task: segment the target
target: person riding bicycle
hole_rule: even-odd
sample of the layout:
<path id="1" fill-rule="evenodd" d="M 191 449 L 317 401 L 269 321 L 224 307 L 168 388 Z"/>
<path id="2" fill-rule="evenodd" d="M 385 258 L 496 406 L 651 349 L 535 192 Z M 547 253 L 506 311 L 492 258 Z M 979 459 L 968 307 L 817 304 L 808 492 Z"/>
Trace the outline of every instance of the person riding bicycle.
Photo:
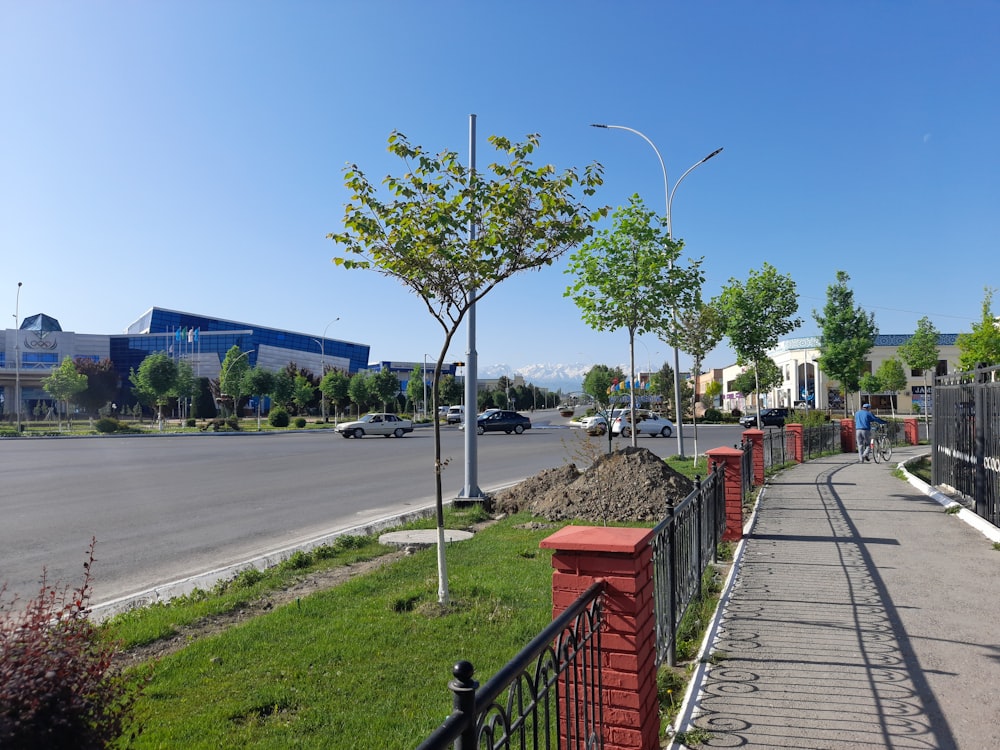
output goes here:
<path id="1" fill-rule="evenodd" d="M 866 462 L 870 460 L 870 438 L 872 423 L 888 424 L 886 421 L 872 414 L 870 403 L 865 403 L 862 407 L 855 415 L 856 438 L 859 455 L 859 462 Z"/>

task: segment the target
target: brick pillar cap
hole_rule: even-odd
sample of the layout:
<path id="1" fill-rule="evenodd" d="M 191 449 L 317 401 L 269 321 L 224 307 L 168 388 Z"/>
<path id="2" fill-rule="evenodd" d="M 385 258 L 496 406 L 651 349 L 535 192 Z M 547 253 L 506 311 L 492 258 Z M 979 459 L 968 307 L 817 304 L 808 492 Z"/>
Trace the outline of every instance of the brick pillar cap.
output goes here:
<path id="1" fill-rule="evenodd" d="M 738 449 L 726 447 L 720 447 L 705 451 L 705 454 L 711 456 L 743 456 L 743 451 Z"/>
<path id="2" fill-rule="evenodd" d="M 540 542 L 540 547 L 544 549 L 554 549 L 568 551 L 586 551 L 634 554 L 648 545 L 652 529 L 617 527 L 594 527 L 566 526 Z"/>
<path id="3" fill-rule="evenodd" d="M 763 430 L 756 428 L 748 428 L 743 431 L 743 434 L 760 435 L 764 434 Z"/>

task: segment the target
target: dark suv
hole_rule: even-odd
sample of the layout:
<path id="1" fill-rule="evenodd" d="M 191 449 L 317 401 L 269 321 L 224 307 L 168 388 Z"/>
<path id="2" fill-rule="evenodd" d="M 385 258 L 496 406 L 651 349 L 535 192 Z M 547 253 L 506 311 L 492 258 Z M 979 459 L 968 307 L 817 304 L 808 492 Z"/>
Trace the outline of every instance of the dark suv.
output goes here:
<path id="1" fill-rule="evenodd" d="M 788 408 L 767 408 L 760 411 L 761 419 L 762 426 L 772 426 L 783 427 L 788 414 Z M 739 419 L 741 425 L 748 428 L 756 426 L 757 420 L 756 413 L 748 413 Z"/>

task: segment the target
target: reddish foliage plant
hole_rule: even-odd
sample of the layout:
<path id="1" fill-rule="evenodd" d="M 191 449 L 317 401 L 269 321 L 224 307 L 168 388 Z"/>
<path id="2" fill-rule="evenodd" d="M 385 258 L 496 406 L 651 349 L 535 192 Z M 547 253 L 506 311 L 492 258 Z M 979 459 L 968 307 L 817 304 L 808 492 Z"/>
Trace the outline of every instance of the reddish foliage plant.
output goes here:
<path id="1" fill-rule="evenodd" d="M 0 590 L 0 747 L 33 748 L 71 748 L 85 750 L 108 747 L 127 732 L 134 731 L 131 713 L 144 681 L 113 672 L 110 665 L 117 646 L 103 637 L 100 630 L 88 617 L 92 582 L 91 573 L 96 539 L 91 539 L 82 583 L 78 589 L 58 588 L 49 583 L 44 570 L 38 595 L 20 608 L 17 596 L 7 601 L 5 585 Z"/>

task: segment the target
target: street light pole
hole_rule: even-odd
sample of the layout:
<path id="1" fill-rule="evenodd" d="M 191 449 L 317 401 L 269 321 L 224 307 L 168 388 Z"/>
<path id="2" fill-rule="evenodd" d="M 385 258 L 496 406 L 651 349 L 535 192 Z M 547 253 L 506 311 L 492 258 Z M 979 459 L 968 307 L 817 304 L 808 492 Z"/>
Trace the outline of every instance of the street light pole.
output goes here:
<path id="1" fill-rule="evenodd" d="M 425 419 L 427 416 L 427 379 L 426 375 L 427 363 L 427 358 L 428 356 L 425 352 L 424 356 L 422 373 L 423 389 L 423 402 L 422 404 Z M 437 419 L 437 415 L 435 414 L 435 419 Z"/>
<path id="2" fill-rule="evenodd" d="M 321 365 L 319 378 L 321 383 L 325 373 L 325 343 L 327 331 L 331 325 L 339 321 L 338 317 L 328 323 L 324 329 L 323 335 L 320 340 L 312 339 L 320 345 L 321 351 Z M 324 423 L 326 423 L 328 415 L 326 405 L 326 397 L 321 388 L 321 412 Z"/>
<path id="3" fill-rule="evenodd" d="M 15 393 L 16 429 L 18 434 L 20 434 L 21 428 L 21 404 L 20 381 L 19 329 L 19 294 L 23 283 L 18 281 L 17 288 L 15 314 L 15 345 L 14 349 L 15 357 Z"/>
<path id="4" fill-rule="evenodd" d="M 666 202 L 666 215 L 667 235 L 668 243 L 672 238 L 671 208 L 674 194 L 681 181 L 694 169 L 715 156 L 721 152 L 722 148 L 717 149 L 688 169 L 675 184 L 671 191 L 664 162 L 660 153 L 651 139 L 641 132 L 626 126 L 602 124 L 593 124 L 592 127 L 625 130 L 641 137 L 652 147 L 660 164 L 663 178 Z M 679 350 L 676 344 L 673 348 L 674 370 L 674 393 L 677 422 L 677 445 L 678 455 L 683 458 L 685 456 L 683 444 L 683 415 L 680 395 Z M 672 311 L 676 322 L 676 307 Z M 674 267 L 672 258 L 669 267 Z"/>

